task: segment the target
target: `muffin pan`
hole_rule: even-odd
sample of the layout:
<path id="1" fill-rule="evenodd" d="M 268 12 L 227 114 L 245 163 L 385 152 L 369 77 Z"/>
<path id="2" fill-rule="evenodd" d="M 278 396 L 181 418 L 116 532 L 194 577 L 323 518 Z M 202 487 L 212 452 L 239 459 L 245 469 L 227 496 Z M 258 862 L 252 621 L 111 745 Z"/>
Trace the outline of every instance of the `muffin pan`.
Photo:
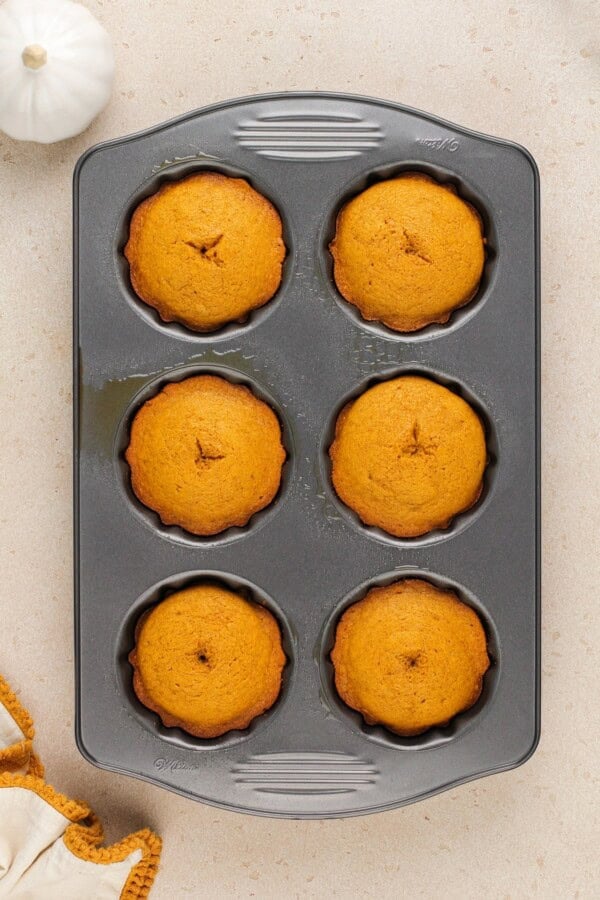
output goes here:
<path id="1" fill-rule="evenodd" d="M 528 152 L 515 144 L 483 136 L 392 103 L 342 95 L 305 93 L 263 96 L 219 104 L 138 134 L 91 148 L 78 163 L 74 181 L 76 737 L 80 752 L 95 765 L 151 781 L 187 796 L 231 809 L 265 815 L 314 818 L 367 813 L 398 806 L 486 774 L 518 766 L 535 750 L 539 729 L 539 190 L 537 168 Z M 404 541 L 362 525 L 332 492 L 327 451 L 336 414 L 346 401 L 377 381 L 408 371 L 427 375 L 453 388 L 475 406 L 486 425 L 490 461 L 481 500 L 447 529 Z M 243 527 L 206 539 L 164 525 L 133 496 L 123 455 L 134 410 L 166 382 L 206 370 L 248 385 L 279 414 L 289 456 L 277 500 Z M 133 292 L 122 252 L 133 208 L 163 183 L 205 169 L 242 176 L 273 202 L 282 217 L 287 251 L 282 284 L 274 299 L 247 319 L 207 335 L 163 323 Z M 372 586 L 408 576 L 421 577 L 454 590 L 477 610 L 487 630 L 492 665 L 478 703 L 449 724 L 414 738 L 401 738 L 379 726 L 368 726 L 336 696 L 329 656 L 338 615 Z M 444 324 L 406 335 L 366 321 L 336 292 L 328 247 L 339 206 L 370 183 L 413 169 L 450 183 L 478 209 L 485 226 L 488 254 L 479 295 Z M 278 702 L 246 730 L 206 741 L 165 726 L 134 697 L 129 653 L 137 616 L 174 589 L 209 578 L 241 590 L 270 608 L 281 624 L 288 661 Z"/>

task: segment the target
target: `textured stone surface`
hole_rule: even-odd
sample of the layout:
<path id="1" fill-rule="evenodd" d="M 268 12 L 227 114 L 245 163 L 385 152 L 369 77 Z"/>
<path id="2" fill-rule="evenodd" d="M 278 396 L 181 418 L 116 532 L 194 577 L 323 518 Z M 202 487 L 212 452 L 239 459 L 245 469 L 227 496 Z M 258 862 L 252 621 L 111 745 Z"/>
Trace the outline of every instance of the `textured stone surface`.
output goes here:
<path id="1" fill-rule="evenodd" d="M 599 308 L 598 209 L 600 77 L 597 58 L 600 11 L 597 2 L 538 2 L 372 0 L 365 2 L 194 0 L 86 0 L 113 37 L 117 56 L 116 86 L 110 106 L 82 137 L 49 147 L 15 143 L 0 134 L 0 448 L 0 563 L 2 574 L 0 667 L 36 719 L 40 752 L 57 787 L 89 801 L 105 821 L 110 839 L 148 823 L 165 837 L 163 864 L 152 897 L 354 897 L 443 896 L 452 898 L 595 897 L 598 891 L 597 848 L 600 840 L 597 673 L 600 668 L 596 536 L 600 530 L 598 453 Z M 73 741 L 71 454 L 71 172 L 76 159 L 91 143 L 137 130 L 205 103 L 261 91 L 302 88 L 350 91 L 399 100 L 472 128 L 522 142 L 533 152 L 541 169 L 543 193 L 544 641 L 543 735 L 537 754 L 522 769 L 479 781 L 405 809 L 363 819 L 325 822 L 280 822 L 236 815 L 193 803 L 149 785 L 94 769 L 79 756 Z"/>

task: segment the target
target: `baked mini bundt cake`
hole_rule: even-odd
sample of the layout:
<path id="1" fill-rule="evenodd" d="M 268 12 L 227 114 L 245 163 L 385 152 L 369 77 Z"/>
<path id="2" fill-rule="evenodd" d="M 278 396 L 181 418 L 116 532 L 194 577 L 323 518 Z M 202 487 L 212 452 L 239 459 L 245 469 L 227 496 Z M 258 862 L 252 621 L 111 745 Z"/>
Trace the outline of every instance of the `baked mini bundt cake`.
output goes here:
<path id="1" fill-rule="evenodd" d="M 268 609 L 218 584 L 206 583 L 177 591 L 142 615 L 136 627 L 135 646 L 128 658 L 134 670 L 133 684 L 138 700 L 158 715 L 166 727 L 179 727 L 199 738 L 215 738 L 235 729 L 242 730 L 275 703 L 281 690 L 282 672 L 286 661 L 278 622 Z"/>
<path id="2" fill-rule="evenodd" d="M 156 512 L 165 525 L 177 525 L 194 534 L 204 536 L 214 535 L 232 526 L 244 526 L 256 512 L 268 506 L 278 493 L 286 456 L 279 419 L 267 403 L 257 397 L 249 388 L 216 375 L 196 375 L 179 382 L 169 383 L 140 407 L 132 422 L 126 459 L 130 469 L 132 490 L 142 503 Z"/>
<path id="3" fill-rule="evenodd" d="M 335 235 L 330 247 L 334 262 L 334 279 L 342 296 L 359 310 L 364 319 L 378 321 L 398 332 L 412 332 L 432 323 L 446 323 L 454 310 L 468 303 L 476 295 L 483 271 L 485 253 L 482 221 L 475 208 L 459 197 L 454 189 L 418 172 L 409 172 L 395 178 L 374 184 L 348 202 L 338 214 Z"/>
<path id="4" fill-rule="evenodd" d="M 436 529 L 446 529 L 456 515 L 469 509 L 480 497 L 487 458 L 485 431 L 480 418 L 468 403 L 451 390 L 428 378 L 415 375 L 403 375 L 374 386 L 346 405 L 337 418 L 334 440 L 329 450 L 332 463 L 332 480 L 337 495 L 366 525 L 375 526 L 397 537 L 415 537 Z"/>
<path id="5" fill-rule="evenodd" d="M 471 707 L 481 695 L 484 674 L 490 666 L 485 632 L 477 613 L 450 590 L 443 590 L 424 580 L 411 578 L 370 590 L 363 599 L 346 609 L 338 623 L 331 657 L 334 668 L 336 691 L 346 704 L 361 713 L 367 724 L 380 724 L 403 737 L 417 735 L 432 727 L 447 725 L 453 717 Z"/>
<path id="6" fill-rule="evenodd" d="M 274 206 L 243 179 L 212 172 L 202 172 L 163 186 L 136 208 L 131 219 L 129 237 L 124 252 L 129 263 L 131 284 L 136 294 L 167 322 L 177 322 L 199 332 L 211 332 L 230 322 L 243 322 L 252 311 L 266 304 L 276 292 L 281 282 L 283 261 L 286 253 L 280 216 Z"/>

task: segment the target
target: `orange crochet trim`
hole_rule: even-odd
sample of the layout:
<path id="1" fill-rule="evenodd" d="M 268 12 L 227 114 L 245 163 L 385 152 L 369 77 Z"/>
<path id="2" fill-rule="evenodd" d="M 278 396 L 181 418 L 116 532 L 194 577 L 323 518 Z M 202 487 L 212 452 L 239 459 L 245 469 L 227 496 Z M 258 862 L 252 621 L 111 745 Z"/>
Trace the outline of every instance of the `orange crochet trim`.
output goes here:
<path id="1" fill-rule="evenodd" d="M 7 787 L 17 787 L 32 791 L 39 796 L 60 813 L 72 822 L 76 822 L 87 818 L 91 813 L 89 806 L 76 800 L 72 800 L 54 790 L 52 786 L 47 784 L 40 778 L 30 774 L 26 775 L 4 773 L 0 775 L 0 788 Z"/>
<path id="2" fill-rule="evenodd" d="M 29 764 L 27 774 L 40 778 L 44 778 L 45 771 L 44 767 L 36 753 L 32 751 L 30 755 Z"/>
<path id="3" fill-rule="evenodd" d="M 87 805 L 70 799 L 59 793 L 41 779 L 31 775 L 3 773 L 0 777 L 0 787 L 17 787 L 34 792 L 72 822 L 66 829 L 62 839 L 68 850 L 81 859 L 98 864 L 109 864 L 122 861 L 138 848 L 142 851 L 142 857 L 131 869 L 120 896 L 122 900 L 136 900 L 147 897 L 157 872 L 162 843 L 159 837 L 147 828 L 139 831 L 106 848 L 98 846 L 103 839 L 103 830 L 99 820 Z"/>
<path id="4" fill-rule="evenodd" d="M 25 739 L 33 740 L 34 734 L 33 722 L 29 714 L 20 703 L 16 696 L 9 687 L 5 679 L 0 674 L 0 702 L 6 708 L 22 731 Z"/>
<path id="5" fill-rule="evenodd" d="M 34 730 L 31 718 L 0 674 L 0 703 L 4 705 L 24 734 L 24 740 L 0 752 L 0 769 L 8 770 L 0 773 L 0 787 L 17 787 L 34 792 L 71 822 L 63 836 L 64 844 L 71 853 L 81 859 L 99 864 L 109 864 L 125 860 L 130 854 L 138 849 L 142 851 L 142 859 L 132 867 L 120 895 L 120 900 L 140 900 L 147 897 L 157 872 L 162 843 L 159 837 L 148 829 L 141 830 L 106 848 L 99 846 L 104 837 L 101 823 L 87 804 L 65 797 L 43 781 L 44 767 L 32 748 Z M 23 775 L 9 771 L 28 765 L 27 774 Z"/>
<path id="6" fill-rule="evenodd" d="M 158 870 L 162 841 L 156 834 L 148 829 L 144 829 L 131 836 L 137 838 L 144 843 L 147 849 L 142 858 L 131 870 L 127 880 L 122 890 L 120 900 L 136 900 L 147 897 L 152 886 Z"/>
<path id="7" fill-rule="evenodd" d="M 95 847 L 102 842 L 104 835 L 102 824 L 94 812 L 90 810 L 88 814 L 82 822 L 75 822 L 67 827 L 63 836 L 63 840 L 68 849 L 75 855 L 83 859 L 90 859 L 85 847 Z"/>
<path id="8" fill-rule="evenodd" d="M 31 740 L 22 740 L 0 751 L 0 770 L 12 772 L 18 769 L 27 768 L 31 757 Z"/>
<path id="9" fill-rule="evenodd" d="M 32 772 L 32 766 L 31 762 L 34 731 L 33 722 L 30 715 L 21 704 L 16 696 L 9 687 L 5 679 L 0 674 L 0 703 L 5 707 L 23 733 L 24 739 L 8 748 L 0 749 L 0 770 L 6 770 L 13 771 L 20 768 L 27 767 L 29 772 L 43 778 L 44 770 L 41 762 L 36 756 L 34 762 L 36 772 Z"/>
<path id="10" fill-rule="evenodd" d="M 92 815 L 90 825 L 72 824 L 66 829 L 63 839 L 66 847 L 78 858 L 98 864 L 109 864 L 122 861 L 137 849 L 141 850 L 143 855 L 139 862 L 132 867 L 120 896 L 121 900 L 136 900 L 147 897 L 156 875 L 162 843 L 159 837 L 148 829 L 139 831 L 106 848 L 97 846 L 102 839 L 102 829 L 96 817 Z"/>

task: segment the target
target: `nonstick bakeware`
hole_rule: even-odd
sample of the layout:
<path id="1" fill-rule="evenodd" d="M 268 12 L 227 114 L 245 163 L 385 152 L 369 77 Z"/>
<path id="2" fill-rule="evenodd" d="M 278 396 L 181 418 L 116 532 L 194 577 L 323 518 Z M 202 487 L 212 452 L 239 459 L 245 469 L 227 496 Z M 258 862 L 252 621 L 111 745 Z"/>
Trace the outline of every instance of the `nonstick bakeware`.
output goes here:
<path id="1" fill-rule="evenodd" d="M 534 750 L 539 732 L 539 195 L 537 167 L 527 151 L 512 143 L 484 136 L 390 102 L 325 93 L 288 93 L 234 100 L 191 113 L 144 132 L 93 147 L 79 161 L 74 176 L 76 739 L 83 756 L 98 766 L 151 781 L 192 798 L 239 811 L 286 817 L 347 816 L 392 808 L 480 776 L 520 765 Z M 402 541 L 363 525 L 332 491 L 328 454 L 336 415 L 347 401 L 373 383 L 404 372 L 423 373 L 453 388 L 475 407 L 486 425 L 490 459 L 481 500 L 446 530 Z M 277 501 L 242 527 L 205 540 L 165 525 L 133 497 L 124 456 L 132 414 L 164 383 L 210 371 L 251 386 L 279 414 L 289 455 Z M 243 176 L 275 204 L 283 220 L 287 254 L 282 285 L 273 300 L 244 322 L 204 335 L 161 321 L 132 291 L 123 249 L 133 208 L 164 183 L 205 169 Z M 492 664 L 478 704 L 448 725 L 408 740 L 366 723 L 336 696 L 329 654 L 340 611 L 373 586 L 412 574 L 452 588 L 478 611 L 487 630 Z M 373 182 L 415 169 L 451 185 L 481 213 L 487 240 L 487 261 L 478 296 L 444 324 L 403 335 L 366 320 L 336 292 L 328 248 L 341 204 Z M 208 577 L 241 590 L 269 607 L 279 619 L 289 660 L 279 701 L 245 731 L 206 741 L 165 726 L 135 698 L 128 657 L 138 616 L 170 591 Z"/>

